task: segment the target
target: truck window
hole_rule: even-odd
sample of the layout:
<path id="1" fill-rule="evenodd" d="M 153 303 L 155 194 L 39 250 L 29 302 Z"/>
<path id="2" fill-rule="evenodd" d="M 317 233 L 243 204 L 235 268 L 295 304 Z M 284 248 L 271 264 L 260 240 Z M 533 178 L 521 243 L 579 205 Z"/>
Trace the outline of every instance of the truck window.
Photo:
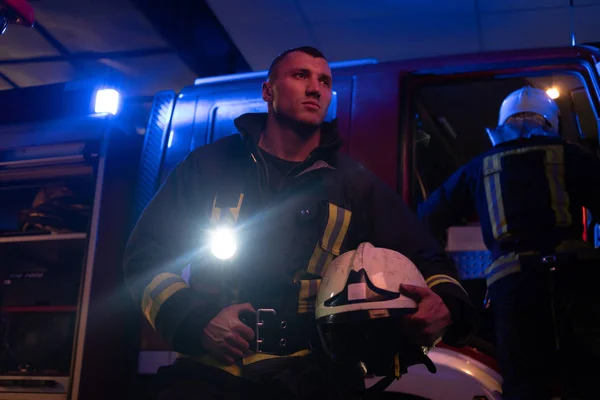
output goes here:
<path id="1" fill-rule="evenodd" d="M 597 143 L 598 133 L 597 117 L 591 104 L 585 82 L 577 73 L 558 73 L 545 76 L 499 78 L 484 80 L 467 80 L 444 84 L 422 86 L 415 98 L 416 113 L 413 127 L 415 135 L 415 164 L 416 168 L 415 185 L 413 192 L 414 204 L 418 204 L 445 181 L 454 171 L 477 155 L 491 148 L 485 128 L 497 127 L 499 109 L 503 99 L 511 92 L 525 86 L 531 86 L 553 91 L 548 93 L 559 96 L 555 100 L 560 108 L 562 136 L 567 140 L 584 144 L 588 147 L 591 142 Z"/>
<path id="2" fill-rule="evenodd" d="M 234 125 L 234 119 L 245 113 L 255 113 L 266 112 L 266 103 L 261 99 L 254 99 L 245 101 L 217 103 L 212 110 L 212 130 L 209 139 L 209 143 L 230 135 L 237 132 L 237 131 Z"/>
<path id="3" fill-rule="evenodd" d="M 513 91 L 525 86 L 533 86 L 546 90 L 552 88 L 558 91 L 550 94 L 559 95 L 555 100 L 560 108 L 562 136 L 568 140 L 585 144 L 598 142 L 598 122 L 584 79 L 576 73 L 563 72 L 545 76 L 497 77 L 490 79 L 476 79 L 454 80 L 445 84 L 426 84 L 426 78 L 422 79 L 423 84 L 414 96 L 412 127 L 415 141 L 414 154 L 415 170 L 411 193 L 413 205 L 418 205 L 460 167 L 476 156 L 492 147 L 485 129 L 497 127 L 499 108 L 504 98 Z M 486 345 L 489 349 L 495 340 L 490 311 L 484 307 L 486 288 L 484 272 L 491 262 L 491 255 L 485 247 L 481 233 L 477 212 L 463 220 L 461 225 L 448 229 L 445 246 L 448 253 L 455 261 L 461 281 L 480 313 L 481 319 L 479 334 L 480 350 L 485 351 Z"/>

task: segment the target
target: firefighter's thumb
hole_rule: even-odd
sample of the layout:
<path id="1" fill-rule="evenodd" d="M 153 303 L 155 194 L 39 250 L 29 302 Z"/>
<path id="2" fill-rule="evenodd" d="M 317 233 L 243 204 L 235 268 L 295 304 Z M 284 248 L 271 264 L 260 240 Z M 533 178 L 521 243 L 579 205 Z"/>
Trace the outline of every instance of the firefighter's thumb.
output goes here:
<path id="1" fill-rule="evenodd" d="M 254 322 L 256 311 L 250 303 L 245 303 L 241 304 L 238 304 L 230 306 L 231 313 L 230 314 L 233 319 L 236 315 L 240 321 L 249 326 L 251 326 Z"/>
<path id="2" fill-rule="evenodd" d="M 241 324 L 236 326 L 235 330 L 246 340 L 249 341 L 253 339 L 255 335 L 254 328 L 256 323 L 255 320 L 256 312 L 250 303 L 245 303 L 237 305 L 230 307 L 235 307 L 233 311 L 237 313 L 237 316 Z"/>
<path id="3" fill-rule="evenodd" d="M 231 306 L 231 307 L 235 309 L 238 314 L 245 312 L 254 313 L 256 313 L 256 311 L 253 306 L 249 303 L 241 303 L 243 304 L 238 304 Z"/>
<path id="4" fill-rule="evenodd" d="M 421 300 L 427 293 L 427 289 L 418 286 L 407 284 L 401 284 L 399 290 L 400 288 L 400 293 L 401 293 L 414 300 L 417 301 Z"/>

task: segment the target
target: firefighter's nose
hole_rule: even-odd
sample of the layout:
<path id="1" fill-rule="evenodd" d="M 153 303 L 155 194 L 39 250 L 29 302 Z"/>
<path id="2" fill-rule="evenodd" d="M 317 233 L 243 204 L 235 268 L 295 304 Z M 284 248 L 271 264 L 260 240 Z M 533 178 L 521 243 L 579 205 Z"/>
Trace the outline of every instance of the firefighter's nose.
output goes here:
<path id="1" fill-rule="evenodd" d="M 307 96 L 310 97 L 317 99 L 320 99 L 321 95 L 321 93 L 319 89 L 315 87 L 308 87 L 306 93 Z"/>

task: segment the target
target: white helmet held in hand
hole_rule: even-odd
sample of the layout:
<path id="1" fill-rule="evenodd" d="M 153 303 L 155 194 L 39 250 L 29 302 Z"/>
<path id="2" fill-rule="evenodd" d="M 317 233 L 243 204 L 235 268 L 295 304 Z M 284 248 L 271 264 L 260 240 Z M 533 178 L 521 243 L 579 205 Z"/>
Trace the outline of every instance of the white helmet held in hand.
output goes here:
<path id="1" fill-rule="evenodd" d="M 363 362 L 368 372 L 380 376 L 389 376 L 394 367 L 405 373 L 407 366 L 424 363 L 432 373 L 436 368 L 426 355 L 423 348 L 407 337 L 402 330 L 401 318 L 416 311 L 417 305 L 414 300 L 400 293 L 400 284 L 406 284 L 427 287 L 424 279 L 417 267 L 406 257 L 399 253 L 385 248 L 377 248 L 369 243 L 361 243 L 357 250 L 344 253 L 331 262 L 324 274 L 318 293 L 315 314 L 321 340 L 325 351 L 334 362 Z M 394 359 L 399 360 L 400 365 L 394 366 Z"/>

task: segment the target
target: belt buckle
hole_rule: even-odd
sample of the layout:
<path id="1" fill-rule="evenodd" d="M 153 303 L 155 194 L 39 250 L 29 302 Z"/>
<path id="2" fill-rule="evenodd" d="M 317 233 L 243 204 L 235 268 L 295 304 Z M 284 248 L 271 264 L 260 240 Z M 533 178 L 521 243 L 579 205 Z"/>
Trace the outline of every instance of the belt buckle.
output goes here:
<path id="1" fill-rule="evenodd" d="M 541 259 L 542 264 L 549 264 L 551 265 L 549 269 L 550 271 L 554 271 L 556 270 L 556 266 L 557 256 L 555 255 L 549 255 L 547 256 L 542 256 Z"/>
<path id="2" fill-rule="evenodd" d="M 271 313 L 275 315 L 276 315 L 276 310 L 272 309 L 261 308 L 256 311 L 255 332 L 255 339 L 256 343 L 255 350 L 256 353 L 260 353 L 262 352 L 261 348 L 261 344 L 265 341 L 260 337 L 260 328 L 264 325 L 264 321 L 262 321 L 260 317 L 261 313 Z"/>

